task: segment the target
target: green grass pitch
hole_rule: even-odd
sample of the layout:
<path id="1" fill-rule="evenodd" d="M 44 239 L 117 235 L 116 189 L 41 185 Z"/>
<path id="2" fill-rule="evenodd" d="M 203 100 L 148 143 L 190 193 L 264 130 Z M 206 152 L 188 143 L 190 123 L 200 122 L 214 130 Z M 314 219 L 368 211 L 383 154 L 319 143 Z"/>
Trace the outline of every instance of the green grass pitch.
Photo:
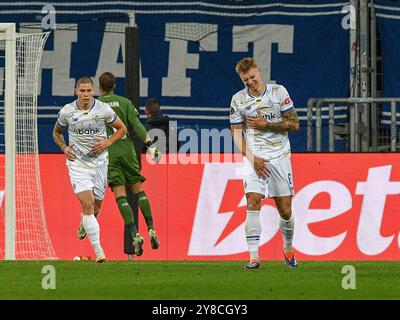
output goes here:
<path id="1" fill-rule="evenodd" d="M 296 299 L 400 299 L 400 278 L 397 273 L 400 268 L 400 261 L 392 262 L 327 261 L 323 262 L 309 261 L 299 261 L 299 268 L 294 270 L 286 269 L 281 261 L 264 261 L 260 270 L 242 270 L 244 262 L 233 261 L 112 261 L 105 264 L 97 264 L 92 261 L 1 261 L 0 266 L 0 299 L 103 299 L 190 300 L 194 299 L 215 300 L 237 300 Z M 342 273 L 342 268 L 347 265 L 354 266 L 356 273 L 356 289 L 342 289 L 342 280 L 347 274 Z M 46 265 L 54 266 L 56 289 L 42 289 L 42 280 L 49 273 L 41 273 Z"/>

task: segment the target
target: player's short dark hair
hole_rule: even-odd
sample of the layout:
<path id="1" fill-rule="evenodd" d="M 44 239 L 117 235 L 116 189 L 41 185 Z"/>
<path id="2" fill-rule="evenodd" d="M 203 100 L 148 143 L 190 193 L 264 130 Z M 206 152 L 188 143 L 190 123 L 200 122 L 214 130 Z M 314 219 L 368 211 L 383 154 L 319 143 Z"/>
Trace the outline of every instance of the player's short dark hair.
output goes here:
<path id="1" fill-rule="evenodd" d="M 258 66 L 254 58 L 250 57 L 246 57 L 237 62 L 236 71 L 238 74 L 247 72 L 251 69 L 254 68 L 258 68 Z"/>
<path id="2" fill-rule="evenodd" d="M 99 78 L 99 84 L 102 90 L 106 92 L 109 92 L 113 90 L 115 86 L 115 77 L 112 73 L 108 72 L 104 72 Z"/>
<path id="3" fill-rule="evenodd" d="M 80 84 L 92 84 L 90 85 L 94 86 L 94 84 L 91 78 L 86 76 L 80 78 L 76 81 L 75 88 L 78 88 Z"/>
<path id="4" fill-rule="evenodd" d="M 146 101 L 145 106 L 145 108 L 151 116 L 152 115 L 160 113 L 160 105 L 158 100 L 154 98 L 150 98 Z"/>

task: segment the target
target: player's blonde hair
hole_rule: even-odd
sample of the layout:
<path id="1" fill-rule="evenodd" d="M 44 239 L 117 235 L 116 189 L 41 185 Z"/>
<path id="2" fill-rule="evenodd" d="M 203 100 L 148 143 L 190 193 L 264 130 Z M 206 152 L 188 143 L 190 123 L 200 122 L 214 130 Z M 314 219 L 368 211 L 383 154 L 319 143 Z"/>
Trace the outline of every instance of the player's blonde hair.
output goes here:
<path id="1" fill-rule="evenodd" d="M 254 58 L 250 57 L 246 57 L 237 62 L 236 66 L 235 70 L 236 69 L 237 74 L 249 72 L 248 71 L 253 68 L 258 68 L 258 66 Z"/>

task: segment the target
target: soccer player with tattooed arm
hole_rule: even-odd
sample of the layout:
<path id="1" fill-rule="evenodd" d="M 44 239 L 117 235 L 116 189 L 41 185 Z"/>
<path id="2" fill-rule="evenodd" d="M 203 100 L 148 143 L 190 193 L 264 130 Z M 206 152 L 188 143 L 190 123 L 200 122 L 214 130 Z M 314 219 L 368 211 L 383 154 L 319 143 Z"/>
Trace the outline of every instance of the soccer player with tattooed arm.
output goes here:
<path id="1" fill-rule="evenodd" d="M 66 156 L 66 161 L 73 189 L 81 205 L 82 210 L 81 223 L 87 234 L 96 256 L 96 263 L 106 262 L 106 257 L 100 243 L 100 226 L 95 216 L 99 214 L 105 194 L 107 178 L 108 156 L 107 148 L 126 135 L 127 129 L 110 106 L 94 98 L 94 85 L 91 79 L 87 77 L 83 77 L 77 80 L 75 88 L 77 100 L 65 105 L 59 112 L 53 131 L 53 139 Z M 106 128 L 107 124 L 114 128 L 114 133 L 107 138 Z M 68 129 L 69 144 L 67 145 L 62 134 Z"/>
<path id="2" fill-rule="evenodd" d="M 261 79 L 260 70 L 253 58 L 244 58 L 237 63 L 236 71 L 243 83 L 245 88 L 235 94 L 232 98 L 230 110 L 230 119 L 232 135 L 236 146 L 243 155 L 244 179 L 244 186 L 247 202 L 247 216 L 245 224 L 245 234 L 251 261 L 243 268 L 248 269 L 260 269 L 259 242 L 262 230 L 260 220 L 261 200 L 267 196 L 273 198 L 280 216 L 279 225 L 283 235 L 283 252 L 285 265 L 289 268 L 297 268 L 297 262 L 292 251 L 292 246 L 294 231 L 294 219 L 292 213 L 293 180 L 290 156 L 291 151 L 288 132 L 294 132 L 300 129 L 299 121 L 291 99 L 287 91 L 282 85 L 274 84 L 264 84 Z"/>

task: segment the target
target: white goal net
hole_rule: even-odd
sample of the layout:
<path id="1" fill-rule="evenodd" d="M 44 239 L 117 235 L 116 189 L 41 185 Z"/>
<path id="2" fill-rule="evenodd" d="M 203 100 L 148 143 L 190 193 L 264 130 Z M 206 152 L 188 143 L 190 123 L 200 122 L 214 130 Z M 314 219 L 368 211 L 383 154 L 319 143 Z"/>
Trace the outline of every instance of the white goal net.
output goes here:
<path id="1" fill-rule="evenodd" d="M 25 34 L 14 33 L 15 27 L 0 23 L 0 204 L 0 259 L 16 259 L 25 260 L 48 259 L 57 259 L 48 233 L 42 195 L 39 162 L 37 128 L 37 105 L 38 87 L 40 72 L 40 63 L 44 45 L 49 33 Z"/>

